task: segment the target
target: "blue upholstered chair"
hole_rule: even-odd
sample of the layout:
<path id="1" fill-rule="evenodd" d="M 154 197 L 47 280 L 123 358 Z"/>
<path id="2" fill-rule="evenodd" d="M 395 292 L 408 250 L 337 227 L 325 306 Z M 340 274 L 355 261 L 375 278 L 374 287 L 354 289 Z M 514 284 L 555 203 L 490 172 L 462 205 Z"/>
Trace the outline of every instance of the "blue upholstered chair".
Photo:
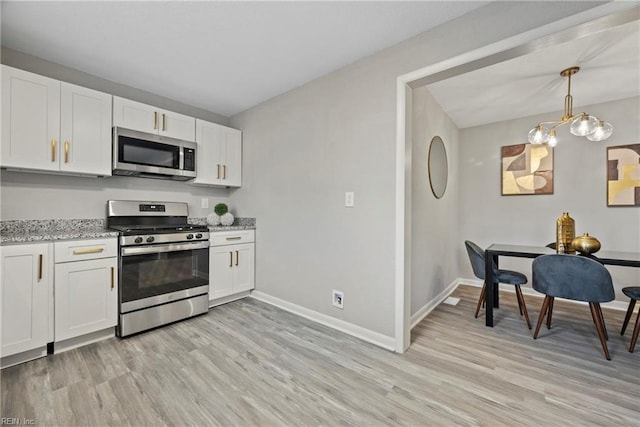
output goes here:
<path id="1" fill-rule="evenodd" d="M 632 314 L 636 301 L 640 299 L 640 287 L 626 287 L 621 290 L 626 296 L 630 298 L 630 302 L 623 324 L 621 331 L 621 335 L 624 335 L 626 329 Z M 640 333 L 640 311 L 636 319 L 636 320 L 629 348 L 629 352 L 633 352 Z"/>
<path id="2" fill-rule="evenodd" d="M 525 302 L 520 285 L 528 283 L 525 275 L 515 271 L 507 270 L 499 270 L 494 266 L 494 270 L 493 277 L 497 279 L 495 286 L 498 286 L 498 283 L 502 283 L 514 285 L 518 304 L 521 316 L 524 315 L 528 328 L 532 329 Z M 471 264 L 475 276 L 484 281 L 485 279 L 485 252 L 476 244 L 470 241 L 465 241 L 465 245 Z M 477 306 L 475 316 L 477 319 L 480 308 L 484 305 L 487 298 L 486 293 L 486 282 L 483 286 Z"/>
<path id="3" fill-rule="evenodd" d="M 545 295 L 533 337 L 537 338 L 542 323 L 548 314 L 547 327 L 551 328 L 551 319 L 554 297 L 563 298 L 579 301 L 588 302 L 591 310 L 592 317 L 606 357 L 610 361 L 609 351 L 606 344 L 607 336 L 606 329 L 600 303 L 612 301 L 615 297 L 611 275 L 603 265 L 590 258 L 576 255 L 556 254 L 542 255 L 534 260 L 532 266 L 532 285 L 535 290 Z"/>

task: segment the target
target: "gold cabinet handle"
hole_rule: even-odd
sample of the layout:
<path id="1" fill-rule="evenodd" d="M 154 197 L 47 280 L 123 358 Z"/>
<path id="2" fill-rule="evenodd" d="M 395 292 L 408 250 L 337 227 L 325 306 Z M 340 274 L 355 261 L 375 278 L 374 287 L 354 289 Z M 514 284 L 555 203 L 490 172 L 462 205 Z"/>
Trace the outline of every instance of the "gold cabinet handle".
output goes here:
<path id="1" fill-rule="evenodd" d="M 51 161 L 54 162 L 55 162 L 56 158 L 55 153 L 56 155 L 56 141 L 57 140 L 53 139 L 51 141 L 51 154 L 52 158 Z"/>
<path id="2" fill-rule="evenodd" d="M 115 271 L 114 267 L 111 267 L 111 288 L 113 291 L 114 287 L 114 281 Z"/>
<path id="3" fill-rule="evenodd" d="M 69 153 L 69 142 L 67 141 L 65 141 L 64 150 L 64 158 L 65 163 L 68 163 Z"/>
<path id="4" fill-rule="evenodd" d="M 220 179 L 220 164 L 217 164 L 217 179 Z"/>
<path id="5" fill-rule="evenodd" d="M 165 131 L 166 129 L 166 116 L 164 112 L 162 115 L 162 130 Z"/>
<path id="6" fill-rule="evenodd" d="M 226 165 L 223 165 L 223 179 L 226 179 Z"/>
<path id="7" fill-rule="evenodd" d="M 239 260 L 239 253 L 236 249 L 235 254 L 236 252 L 236 261 L 235 265 L 238 266 Z"/>
<path id="8" fill-rule="evenodd" d="M 40 254 L 39 257 L 39 267 L 38 280 L 42 280 L 43 276 L 43 254 Z"/>
<path id="9" fill-rule="evenodd" d="M 229 267 L 232 267 L 233 265 L 233 253 L 231 252 L 229 252 L 230 258 L 230 262 Z"/>
<path id="10" fill-rule="evenodd" d="M 243 237 L 239 236 L 236 236 L 232 237 L 227 237 L 226 240 L 239 240 Z"/>
<path id="11" fill-rule="evenodd" d="M 158 128 L 158 113 L 156 110 L 154 113 L 154 124 L 153 128 L 154 130 Z"/>
<path id="12" fill-rule="evenodd" d="M 89 248 L 85 249 L 77 249 L 73 250 L 73 254 L 75 255 L 88 254 L 96 253 L 100 253 L 104 251 L 104 248 Z"/>

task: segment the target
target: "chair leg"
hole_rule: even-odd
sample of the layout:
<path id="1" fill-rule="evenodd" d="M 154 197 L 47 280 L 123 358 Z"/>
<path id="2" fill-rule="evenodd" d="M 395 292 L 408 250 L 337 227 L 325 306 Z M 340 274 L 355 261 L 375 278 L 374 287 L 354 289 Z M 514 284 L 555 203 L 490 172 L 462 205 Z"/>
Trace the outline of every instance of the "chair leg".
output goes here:
<path id="1" fill-rule="evenodd" d="M 549 297 L 551 298 L 550 300 L 547 318 L 547 328 L 550 329 L 551 327 L 552 317 L 554 302 L 554 297 Z"/>
<path id="2" fill-rule="evenodd" d="M 516 285 L 515 288 L 521 315 L 525 314 L 524 315 L 527 325 L 529 329 L 532 329 L 531 323 L 528 314 L 525 301 L 524 298 L 520 285 Z"/>
<path id="3" fill-rule="evenodd" d="M 589 304 L 591 311 L 592 317 L 597 330 L 598 336 L 601 342 L 605 356 L 607 360 L 611 360 L 606 341 L 604 329 L 604 326 L 602 322 L 603 317 L 600 309 L 599 304 L 590 302 Z"/>
<path id="4" fill-rule="evenodd" d="M 631 299 L 625 316 L 621 331 L 621 335 L 624 335 L 625 332 L 632 314 L 634 308 L 636 303 L 636 299 Z"/>
<path id="5" fill-rule="evenodd" d="M 547 296 L 545 296 L 540 312 L 535 331 L 534 332 L 533 339 L 537 339 L 538 334 L 543 321 L 549 307 L 550 301 L 551 301 L 553 297 Z"/>
<path id="6" fill-rule="evenodd" d="M 480 310 L 481 305 L 482 305 L 486 298 L 486 284 L 484 284 L 482 288 L 480 296 L 478 302 L 475 314 L 475 318 L 477 318 Z"/>
<path id="7" fill-rule="evenodd" d="M 608 341 L 608 332 L 606 326 L 601 308 L 600 303 L 594 303 L 600 316 L 601 323 L 603 327 L 605 337 Z"/>
<path id="8" fill-rule="evenodd" d="M 629 352 L 633 352 L 640 333 L 640 312 L 639 312 L 637 317 L 632 335 L 632 338 L 630 343 Z"/>

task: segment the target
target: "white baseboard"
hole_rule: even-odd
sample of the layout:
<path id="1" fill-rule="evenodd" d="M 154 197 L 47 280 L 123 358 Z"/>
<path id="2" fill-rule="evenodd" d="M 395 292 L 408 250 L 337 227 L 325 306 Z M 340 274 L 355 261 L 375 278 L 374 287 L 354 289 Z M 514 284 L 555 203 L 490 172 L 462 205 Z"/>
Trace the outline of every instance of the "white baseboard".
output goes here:
<path id="1" fill-rule="evenodd" d="M 383 348 L 387 350 L 394 351 L 395 347 L 395 342 L 394 338 L 370 330 L 353 324 L 315 311 L 264 293 L 259 291 L 253 291 L 250 296 L 251 297 L 274 306 L 337 330 L 353 336 Z"/>
<path id="2" fill-rule="evenodd" d="M 461 283 L 461 279 L 456 279 L 449 285 L 439 294 L 422 307 L 416 313 L 411 316 L 410 323 L 410 328 L 412 329 L 419 323 L 434 309 L 448 297 L 458 286 Z"/>
<path id="3" fill-rule="evenodd" d="M 601 307 L 622 311 L 626 311 L 628 307 L 628 301 L 623 301 L 616 300 L 606 303 L 601 303 Z M 467 279 L 459 278 L 455 281 L 459 284 L 461 284 L 478 287 L 482 287 L 484 282 L 482 280 L 474 279 Z M 536 297 L 541 299 L 545 296 L 529 287 L 521 287 L 523 294 Z M 512 286 L 503 286 L 500 291 L 505 291 L 515 293 L 515 288 Z M 582 305 L 587 305 L 586 302 L 563 299 L 565 301 Z"/>

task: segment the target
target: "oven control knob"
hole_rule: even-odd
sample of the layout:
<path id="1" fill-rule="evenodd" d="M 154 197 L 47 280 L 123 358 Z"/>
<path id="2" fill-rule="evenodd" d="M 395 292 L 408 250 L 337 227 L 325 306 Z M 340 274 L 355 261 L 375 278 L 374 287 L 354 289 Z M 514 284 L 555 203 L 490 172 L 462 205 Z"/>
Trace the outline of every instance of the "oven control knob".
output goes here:
<path id="1" fill-rule="evenodd" d="M 151 243 L 156 239 L 152 236 L 148 236 L 150 237 L 147 237 L 146 241 L 149 243 Z"/>
<path id="2" fill-rule="evenodd" d="M 199 239 L 203 237 L 201 233 L 199 233 L 194 236 Z"/>
<path id="3" fill-rule="evenodd" d="M 134 241 L 137 244 L 142 243 L 143 240 L 142 237 L 136 237 Z"/>
<path id="4" fill-rule="evenodd" d="M 193 239 L 194 237 L 194 235 L 192 234 L 187 234 L 186 238 L 189 239 Z"/>

